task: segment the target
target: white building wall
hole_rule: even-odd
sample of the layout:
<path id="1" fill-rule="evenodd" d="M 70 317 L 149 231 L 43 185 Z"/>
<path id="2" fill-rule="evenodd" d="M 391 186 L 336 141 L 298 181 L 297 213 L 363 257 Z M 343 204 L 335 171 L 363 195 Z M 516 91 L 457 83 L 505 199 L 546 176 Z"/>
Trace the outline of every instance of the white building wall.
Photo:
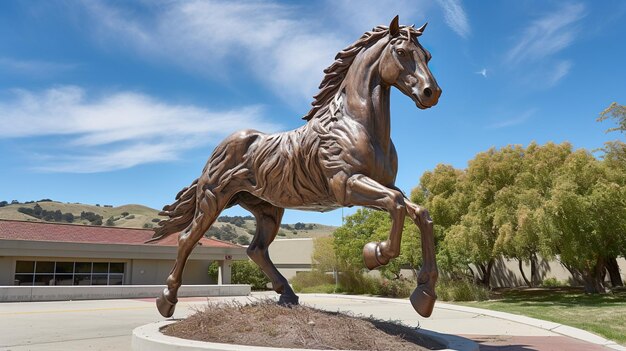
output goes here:
<path id="1" fill-rule="evenodd" d="M 300 239 L 279 239 L 274 241 L 269 248 L 270 257 L 280 272 L 289 280 L 301 271 L 310 271 L 312 268 L 312 257 L 314 245 L 313 242 L 314 239 L 308 238 L 302 238 Z"/>

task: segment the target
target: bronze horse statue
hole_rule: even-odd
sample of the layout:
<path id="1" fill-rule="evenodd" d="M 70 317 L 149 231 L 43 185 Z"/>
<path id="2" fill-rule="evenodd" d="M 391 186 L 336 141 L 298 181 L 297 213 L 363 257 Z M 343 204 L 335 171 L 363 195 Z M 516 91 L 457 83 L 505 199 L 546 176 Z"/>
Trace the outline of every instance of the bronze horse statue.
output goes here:
<path id="1" fill-rule="evenodd" d="M 387 241 L 367 243 L 363 250 L 365 264 L 370 270 L 385 264 L 400 254 L 400 243 L 405 215 L 409 216 L 421 230 L 423 264 L 418 275 L 418 285 L 409 300 L 420 315 L 427 317 L 432 313 L 436 297 L 434 288 L 438 275 L 434 247 L 433 224 L 426 209 L 410 201 L 394 184 L 397 172 L 397 154 L 390 136 L 390 90 L 393 86 L 412 99 L 418 108 L 425 109 L 436 105 L 442 92 L 427 65 L 431 56 L 417 40 L 426 27 L 400 26 L 396 15 L 389 27 L 378 26 L 337 54 L 334 62 L 327 68 L 311 110 L 303 118 L 308 122 L 296 130 L 268 135 L 255 130 L 243 130 L 230 135 L 216 147 L 198 179 L 179 192 L 174 203 L 164 207 L 162 214 L 168 216 L 155 230 L 154 240 L 179 232 L 177 259 L 167 281 L 167 286 L 156 301 L 159 312 L 167 318 L 173 314 L 185 264 L 192 250 L 224 209 L 238 204 L 252 213 L 256 219 L 256 233 L 246 252 L 270 279 L 274 290 L 280 295 L 279 304 L 298 304 L 298 297 L 269 258 L 268 248 L 277 234 L 285 208 L 318 211 L 322 212 L 345 206 L 361 206 L 388 211 L 393 224 Z"/>

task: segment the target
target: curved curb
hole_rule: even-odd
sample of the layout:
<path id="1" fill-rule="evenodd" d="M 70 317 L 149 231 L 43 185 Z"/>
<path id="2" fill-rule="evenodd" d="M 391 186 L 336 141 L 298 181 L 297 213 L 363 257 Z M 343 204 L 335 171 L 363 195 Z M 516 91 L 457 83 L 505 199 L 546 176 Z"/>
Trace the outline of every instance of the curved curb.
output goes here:
<path id="1" fill-rule="evenodd" d="M 304 349 L 265 347 L 218 343 L 205 342 L 178 338 L 164 335 L 160 331 L 161 328 L 177 321 L 168 320 L 145 325 L 138 327 L 133 330 L 131 343 L 133 351 L 269 351 L 273 350 L 288 351 L 325 351 L 314 349 Z M 438 351 L 478 351 L 478 345 L 473 341 L 459 337 L 423 330 L 417 331 L 428 336 L 449 347 Z"/>
<path id="2" fill-rule="evenodd" d="M 584 330 L 562 324 L 510 313 L 496 311 L 437 302 L 435 308 L 463 312 L 472 313 L 496 318 L 523 324 L 550 331 L 561 335 L 610 348 L 615 350 L 626 351 L 626 347 L 620 345 L 615 342 Z M 330 297 L 366 300 L 381 301 L 404 304 L 408 304 L 409 300 L 405 300 L 390 298 L 362 296 L 329 294 L 300 294 L 315 297 Z"/>

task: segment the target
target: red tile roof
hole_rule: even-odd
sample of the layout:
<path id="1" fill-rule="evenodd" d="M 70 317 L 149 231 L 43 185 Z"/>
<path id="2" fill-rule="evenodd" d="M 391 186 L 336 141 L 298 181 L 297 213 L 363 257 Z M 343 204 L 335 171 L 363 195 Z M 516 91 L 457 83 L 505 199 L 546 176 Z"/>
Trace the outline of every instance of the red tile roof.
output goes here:
<path id="1" fill-rule="evenodd" d="M 140 229 L 66 224 L 43 222 L 32 222 L 0 219 L 0 239 L 38 241 L 46 241 L 80 243 L 111 244 L 151 245 L 170 246 L 177 246 L 178 234 L 173 234 L 154 242 L 146 243 L 146 241 L 152 238 L 153 231 L 149 229 Z M 204 247 L 227 248 L 241 248 L 241 246 L 211 238 L 203 237 L 200 241 L 200 245 Z"/>

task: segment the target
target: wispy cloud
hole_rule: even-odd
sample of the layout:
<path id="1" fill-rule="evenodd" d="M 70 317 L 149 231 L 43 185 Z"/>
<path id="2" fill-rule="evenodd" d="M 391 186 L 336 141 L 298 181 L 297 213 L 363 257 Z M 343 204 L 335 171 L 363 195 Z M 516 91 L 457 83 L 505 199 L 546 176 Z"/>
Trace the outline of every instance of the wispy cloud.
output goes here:
<path id="1" fill-rule="evenodd" d="M 45 155 L 46 150 L 40 150 L 44 155 L 45 164 L 39 168 L 47 171 L 88 173 L 123 169 L 142 164 L 176 159 L 183 151 L 214 142 L 243 126 L 268 131 L 277 131 L 279 126 L 264 120 L 260 106 L 250 106 L 224 111 L 212 111 L 198 106 L 170 104 L 140 93 L 124 91 L 101 97 L 89 97 L 82 88 L 74 86 L 61 86 L 38 92 L 15 90 L 4 101 L 0 101 L 0 138 L 18 138 L 52 136 L 65 136 L 65 144 L 53 146 L 61 149 L 64 156 Z"/>
<path id="2" fill-rule="evenodd" d="M 553 86 L 557 84 L 560 80 L 568 74 L 572 66 L 571 61 L 559 61 L 554 67 L 553 71 L 548 77 L 547 82 L 549 86 Z"/>
<path id="3" fill-rule="evenodd" d="M 486 78 L 488 74 L 488 70 L 485 68 L 484 68 L 479 71 L 478 71 L 474 73 L 482 76 L 485 78 Z"/>
<path id="4" fill-rule="evenodd" d="M 519 125 L 525 122 L 531 118 L 535 114 L 537 110 L 533 108 L 525 111 L 522 113 L 514 117 L 501 120 L 487 126 L 485 127 L 488 129 L 499 129 Z"/>
<path id="5" fill-rule="evenodd" d="M 128 11 L 103 2 L 83 2 L 89 21 L 95 26 L 94 33 L 98 39 L 114 45 L 123 45 L 150 59 L 174 63 L 188 70 L 213 75 L 228 75 L 230 63 L 236 63 L 245 75 L 250 75 L 269 85 L 274 92 L 286 98 L 310 101 L 323 75 L 322 70 L 331 63 L 335 54 L 347 43 L 345 38 L 340 39 L 319 20 L 305 19 L 298 15 L 294 7 L 280 3 L 254 1 L 238 2 L 214 1 L 192 1 L 179 2 L 162 2 L 139 14 L 134 11 Z"/>
<path id="6" fill-rule="evenodd" d="M 471 34 L 471 30 L 467 16 L 464 10 L 460 0 L 437 0 L 437 3 L 440 5 L 444 12 L 444 17 L 446 22 L 448 26 L 460 36 L 466 38 Z"/>
<path id="7" fill-rule="evenodd" d="M 586 15 L 584 4 L 567 4 L 561 6 L 553 12 L 546 15 L 532 22 L 523 32 L 518 41 L 506 54 L 506 60 L 510 63 L 514 64 L 544 58 L 559 52 L 570 45 L 575 39 L 577 30 L 576 23 Z"/>

